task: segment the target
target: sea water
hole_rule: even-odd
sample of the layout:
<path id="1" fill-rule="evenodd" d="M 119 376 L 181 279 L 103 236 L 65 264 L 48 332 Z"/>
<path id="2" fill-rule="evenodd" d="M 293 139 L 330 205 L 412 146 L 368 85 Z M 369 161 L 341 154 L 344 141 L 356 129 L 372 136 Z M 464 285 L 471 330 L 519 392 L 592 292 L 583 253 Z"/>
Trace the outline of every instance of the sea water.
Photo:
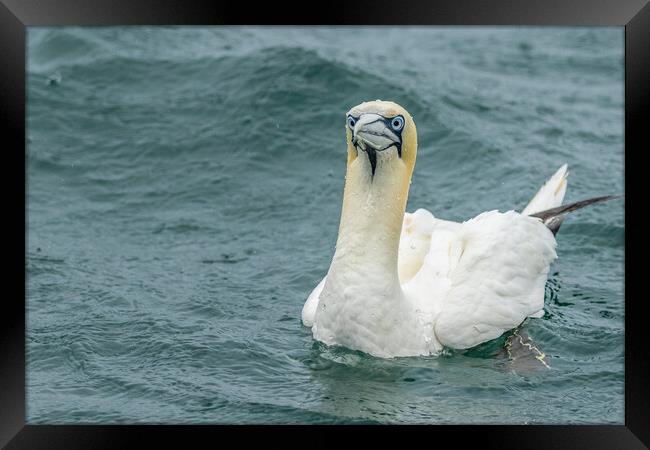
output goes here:
<path id="1" fill-rule="evenodd" d="M 557 235 L 558 257 L 548 277 L 544 318 L 527 320 L 521 328 L 545 354 L 550 369 L 516 364 L 502 354 L 507 335 L 469 351 L 450 351 L 439 357 L 381 359 L 315 342 L 299 318 L 305 298 L 326 273 L 335 247 L 346 165 L 345 112 L 364 100 L 394 100 L 411 112 L 418 126 L 419 148 L 407 210 L 426 208 L 439 218 L 464 221 L 486 210 L 521 210 L 547 178 L 566 162 L 570 172 L 565 202 L 623 192 L 624 28 L 430 27 L 91 27 L 87 28 L 29 28 L 27 77 L 27 420 L 34 423 L 624 423 L 624 201 L 618 200 L 571 213 Z"/>

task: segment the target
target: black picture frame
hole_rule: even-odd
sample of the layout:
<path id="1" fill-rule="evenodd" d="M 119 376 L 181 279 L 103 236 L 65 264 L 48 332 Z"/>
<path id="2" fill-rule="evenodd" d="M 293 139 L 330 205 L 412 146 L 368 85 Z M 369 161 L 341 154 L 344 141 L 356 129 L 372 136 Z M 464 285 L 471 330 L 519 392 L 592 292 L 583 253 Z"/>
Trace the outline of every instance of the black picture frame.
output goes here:
<path id="1" fill-rule="evenodd" d="M 5 290 L 0 331 L 0 445 L 10 448 L 118 448 L 166 443 L 187 446 L 187 439 L 206 439 L 214 445 L 224 442 L 224 433 L 237 433 L 238 443 L 269 434 L 307 444 L 339 440 L 332 433 L 359 432 L 384 439 L 388 434 L 403 433 L 403 438 L 422 438 L 431 444 L 450 439 L 455 447 L 474 443 L 484 448 L 626 448 L 646 448 L 650 445 L 649 342 L 646 327 L 648 300 L 638 285 L 643 265 L 644 244 L 639 225 L 644 206 L 641 177 L 635 177 L 635 171 L 643 171 L 642 154 L 650 147 L 645 137 L 649 119 L 650 81 L 650 8 L 647 0 L 554 0 L 428 1 L 416 0 L 402 1 L 368 0 L 291 3 L 260 2 L 253 7 L 243 2 L 228 1 L 134 0 L 3 0 L 0 4 L 0 122 L 5 159 L 5 179 L 9 179 L 4 191 L 4 222 L 10 226 L 5 236 L 7 268 Z M 26 87 L 26 27 L 66 25 L 88 26 L 107 25 L 280 25 L 494 25 L 625 26 L 625 185 L 627 206 L 625 216 L 625 424 L 617 426 L 582 425 L 576 426 L 374 426 L 254 426 L 110 426 L 26 425 L 25 384 L 26 216 L 25 115 Z"/>

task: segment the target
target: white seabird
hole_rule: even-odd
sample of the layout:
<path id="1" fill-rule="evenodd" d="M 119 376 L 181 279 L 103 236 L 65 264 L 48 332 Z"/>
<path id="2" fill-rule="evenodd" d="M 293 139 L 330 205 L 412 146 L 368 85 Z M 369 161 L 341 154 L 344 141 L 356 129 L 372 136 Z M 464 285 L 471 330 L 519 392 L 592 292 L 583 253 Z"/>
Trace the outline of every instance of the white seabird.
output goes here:
<path id="1" fill-rule="evenodd" d="M 349 111 L 346 117 L 348 161 L 341 218 L 335 253 L 327 274 L 309 296 L 302 310 L 303 325 L 311 327 L 314 339 L 329 345 L 338 345 L 386 358 L 394 357 L 439 354 L 443 348 L 466 349 L 495 338 L 519 325 L 528 317 L 542 317 L 544 305 L 544 289 L 551 262 L 557 257 L 555 234 L 567 212 L 610 197 L 601 197 L 560 207 L 567 188 L 567 164 L 563 165 L 541 188 L 521 213 L 489 211 L 462 223 L 438 219 L 425 209 L 404 213 L 417 151 L 417 137 L 415 123 L 407 111 L 396 103 L 377 100 L 360 104 Z"/>

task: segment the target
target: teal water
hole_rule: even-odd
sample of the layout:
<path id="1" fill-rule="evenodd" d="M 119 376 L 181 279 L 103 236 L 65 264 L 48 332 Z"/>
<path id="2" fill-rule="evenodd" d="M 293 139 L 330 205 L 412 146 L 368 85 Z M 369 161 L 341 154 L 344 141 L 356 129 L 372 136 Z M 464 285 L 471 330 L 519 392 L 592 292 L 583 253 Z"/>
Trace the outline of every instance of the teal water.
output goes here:
<path id="1" fill-rule="evenodd" d="M 27 420 L 32 423 L 624 423 L 624 202 L 620 200 L 574 212 L 557 235 L 559 257 L 550 270 L 544 318 L 527 320 L 521 328 L 547 356 L 551 369 L 516 366 L 499 352 L 506 336 L 467 352 L 450 351 L 443 356 L 384 360 L 314 342 L 299 315 L 307 295 L 328 269 L 336 238 L 346 163 L 344 128 L 346 110 L 362 101 L 379 98 L 398 102 L 412 113 L 418 127 L 420 147 L 407 210 L 425 207 L 441 218 L 463 221 L 489 209 L 521 209 L 544 181 L 565 161 L 571 172 L 565 201 L 623 192 L 623 28 L 349 28 L 130 27 L 124 28 L 32 28 L 28 29 L 27 256 Z"/>

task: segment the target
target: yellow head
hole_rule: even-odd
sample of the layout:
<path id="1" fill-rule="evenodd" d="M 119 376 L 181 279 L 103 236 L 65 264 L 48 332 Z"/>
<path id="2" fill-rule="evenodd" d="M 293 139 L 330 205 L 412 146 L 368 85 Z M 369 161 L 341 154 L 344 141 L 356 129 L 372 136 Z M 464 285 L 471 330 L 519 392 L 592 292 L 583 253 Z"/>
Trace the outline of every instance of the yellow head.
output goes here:
<path id="1" fill-rule="evenodd" d="M 349 110 L 346 116 L 346 129 L 348 148 L 348 165 L 364 153 L 370 161 L 371 175 L 374 179 L 378 154 L 384 155 L 393 153 L 398 157 L 394 160 L 401 160 L 406 166 L 409 177 L 412 172 L 415 162 L 417 151 L 417 133 L 415 124 L 410 114 L 403 107 L 393 102 L 376 100 L 362 103 Z"/>

